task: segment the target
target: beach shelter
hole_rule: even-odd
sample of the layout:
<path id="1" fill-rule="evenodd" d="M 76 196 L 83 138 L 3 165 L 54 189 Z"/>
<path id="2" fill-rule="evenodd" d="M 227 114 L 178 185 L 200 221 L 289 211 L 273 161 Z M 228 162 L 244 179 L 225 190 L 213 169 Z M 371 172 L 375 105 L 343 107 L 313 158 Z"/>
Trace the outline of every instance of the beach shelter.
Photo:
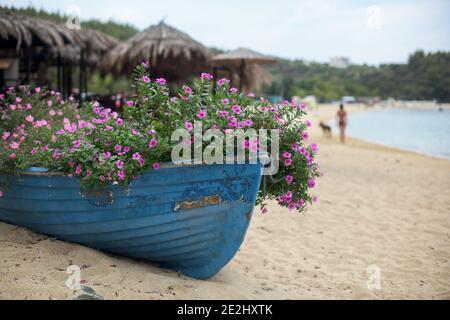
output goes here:
<path id="1" fill-rule="evenodd" d="M 10 11 L 0 11 L 0 57 L 8 68 L 2 69 L 2 85 L 17 85 L 30 83 L 31 74 L 36 74 L 37 77 L 42 77 L 48 66 L 57 66 L 57 83 L 58 90 L 67 95 L 72 87 L 72 66 L 79 66 L 79 85 L 80 93 L 83 86 L 86 91 L 86 67 L 95 68 L 100 56 L 118 43 L 117 39 L 98 31 L 84 28 L 78 29 L 71 29 L 66 25 L 43 19 L 20 14 Z M 20 79 L 20 70 L 26 77 Z"/>
<path id="2" fill-rule="evenodd" d="M 152 71 L 152 76 L 163 77 L 175 81 L 186 79 L 191 75 L 198 73 L 207 68 L 210 57 L 210 53 L 208 49 L 185 33 L 161 21 L 159 24 L 153 25 L 124 42 L 119 44 L 112 50 L 108 54 L 105 59 L 104 69 L 116 75 L 131 74 L 136 65 L 144 61 L 149 61 Z"/>
<path id="3" fill-rule="evenodd" d="M 223 67 L 227 68 L 231 70 L 239 75 L 240 89 L 241 91 L 246 86 L 247 86 L 250 80 L 249 78 L 253 68 L 252 67 L 256 65 L 265 65 L 270 64 L 277 63 L 277 60 L 271 57 L 262 54 L 247 48 L 238 48 L 238 49 L 225 53 L 214 56 L 213 59 L 214 65 L 217 67 Z"/>

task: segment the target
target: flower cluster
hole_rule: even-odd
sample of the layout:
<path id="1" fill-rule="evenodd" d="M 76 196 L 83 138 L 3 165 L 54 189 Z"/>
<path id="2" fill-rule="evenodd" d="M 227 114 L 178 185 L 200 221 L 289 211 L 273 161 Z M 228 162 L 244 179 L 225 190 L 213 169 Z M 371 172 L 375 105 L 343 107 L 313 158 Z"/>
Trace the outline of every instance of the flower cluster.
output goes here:
<path id="1" fill-rule="evenodd" d="M 64 101 L 58 93 L 39 88 L 32 91 L 28 88 L 10 89 L 0 96 L 1 135 L 0 168 L 3 172 L 15 172 L 34 166 L 44 167 L 78 178 L 83 186 L 91 188 L 116 183 L 125 187 L 145 170 L 159 170 L 160 163 L 170 161 L 172 149 L 176 143 L 171 140 L 171 134 L 182 127 L 193 134 L 190 143 L 195 142 L 194 123 L 201 122 L 203 132 L 209 129 L 216 129 L 227 134 L 234 134 L 234 129 L 275 129 L 280 134 L 280 169 L 273 179 L 268 179 L 264 192 L 260 190 L 257 202 L 265 213 L 266 200 L 271 199 L 277 200 L 279 204 L 293 210 L 303 211 L 308 204 L 317 200 L 309 191 L 315 187 L 316 179 L 320 174 L 318 165 L 315 161 L 317 145 L 308 143 L 309 136 L 307 130 L 311 123 L 301 119 L 305 112 L 305 105 L 286 101 L 281 104 L 273 104 L 263 98 L 258 99 L 252 94 L 240 94 L 236 88 L 231 87 L 227 79 L 214 80 L 212 74 L 202 73 L 198 81 L 182 86 L 177 94 L 171 96 L 166 80 L 162 78 L 152 79 L 147 64 L 137 65 L 134 75 L 135 94 L 125 104 L 121 115 L 101 106 L 96 102 L 87 103 L 78 109 L 72 101 Z M 258 139 L 245 139 L 243 147 L 256 154 L 260 148 Z"/>

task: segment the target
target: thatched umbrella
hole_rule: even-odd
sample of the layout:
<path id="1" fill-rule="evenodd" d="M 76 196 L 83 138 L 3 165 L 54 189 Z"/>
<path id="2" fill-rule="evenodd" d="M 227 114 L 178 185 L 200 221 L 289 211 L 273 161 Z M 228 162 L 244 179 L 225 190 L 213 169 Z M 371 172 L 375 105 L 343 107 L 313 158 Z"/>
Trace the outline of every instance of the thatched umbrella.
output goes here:
<path id="1" fill-rule="evenodd" d="M 210 57 L 210 53 L 208 49 L 185 33 L 160 21 L 159 24 L 151 26 L 145 30 L 137 34 L 125 42 L 119 44 L 106 56 L 104 66 L 105 70 L 112 71 L 115 75 L 130 74 L 137 64 L 143 61 L 149 61 L 151 65 L 153 74 L 157 76 L 163 76 L 171 80 L 179 80 L 201 71 L 207 64 Z"/>
<path id="2" fill-rule="evenodd" d="M 88 29 L 70 29 L 64 24 L 59 24 L 52 21 L 5 11 L 0 11 L 0 42 L 2 50 L 6 49 L 18 51 L 22 49 L 33 47 L 43 47 L 52 53 L 59 53 L 70 60 L 73 58 L 73 51 L 83 49 L 90 61 L 95 60 L 88 57 L 92 56 L 95 57 L 118 44 L 118 40 L 99 31 Z"/>
<path id="3" fill-rule="evenodd" d="M 1 49 L 0 54 L 3 56 L 19 58 L 22 52 L 26 60 L 27 80 L 28 83 L 31 70 L 31 55 L 35 61 L 58 64 L 58 87 L 60 87 L 60 75 L 62 75 L 63 93 L 69 89 L 66 82 L 71 76 L 70 65 L 66 73 L 65 65 L 69 63 L 72 64 L 79 62 L 80 72 L 80 90 L 82 86 L 83 77 L 87 78 L 83 71 L 86 65 L 91 66 L 98 64 L 99 56 L 103 54 L 118 43 L 117 39 L 96 30 L 86 29 L 77 30 L 68 28 L 65 24 L 59 24 L 52 21 L 6 11 L 0 11 L 0 41 Z M 62 73 L 59 71 L 63 62 Z"/>
<path id="4" fill-rule="evenodd" d="M 247 81 L 246 73 L 252 73 L 251 71 L 253 66 L 256 65 L 270 64 L 277 63 L 277 60 L 271 57 L 261 54 L 250 49 L 244 48 L 238 48 L 238 49 L 225 53 L 213 57 L 213 61 L 215 65 L 225 66 L 231 68 L 239 73 L 240 83 L 240 90 L 242 90 Z M 250 70 L 250 72 L 246 72 L 246 70 Z"/>

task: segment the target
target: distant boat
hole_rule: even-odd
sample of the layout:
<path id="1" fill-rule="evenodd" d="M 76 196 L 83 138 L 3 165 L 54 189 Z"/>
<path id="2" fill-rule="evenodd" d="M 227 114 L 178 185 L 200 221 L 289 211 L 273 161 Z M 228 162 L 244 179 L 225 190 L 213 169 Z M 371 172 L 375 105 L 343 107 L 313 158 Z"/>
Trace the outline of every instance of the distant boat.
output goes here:
<path id="1" fill-rule="evenodd" d="M 80 243 L 84 245 L 117 254 L 157 262 L 164 266 L 178 271 L 193 278 L 206 279 L 214 275 L 233 258 L 244 238 L 251 219 L 261 178 L 262 168 L 261 164 L 241 164 L 223 165 L 163 166 L 160 170 L 147 172 L 131 183 L 128 189 L 115 186 L 97 190 L 82 192 L 78 180 L 57 173 L 41 172 L 28 172 L 18 175 L 0 175 L 0 184 L 5 192 L 0 201 L 0 220 L 25 227 L 63 240 Z"/>

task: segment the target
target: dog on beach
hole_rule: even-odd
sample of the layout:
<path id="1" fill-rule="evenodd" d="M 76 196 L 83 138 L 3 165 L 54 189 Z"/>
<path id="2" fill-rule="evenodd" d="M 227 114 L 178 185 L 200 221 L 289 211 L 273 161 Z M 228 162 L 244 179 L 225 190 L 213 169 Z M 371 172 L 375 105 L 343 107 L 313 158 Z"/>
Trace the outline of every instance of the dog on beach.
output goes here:
<path id="1" fill-rule="evenodd" d="M 332 131 L 330 126 L 325 124 L 321 121 L 319 124 L 319 125 L 322 129 L 324 135 L 330 137 L 330 139 L 332 135 Z"/>

